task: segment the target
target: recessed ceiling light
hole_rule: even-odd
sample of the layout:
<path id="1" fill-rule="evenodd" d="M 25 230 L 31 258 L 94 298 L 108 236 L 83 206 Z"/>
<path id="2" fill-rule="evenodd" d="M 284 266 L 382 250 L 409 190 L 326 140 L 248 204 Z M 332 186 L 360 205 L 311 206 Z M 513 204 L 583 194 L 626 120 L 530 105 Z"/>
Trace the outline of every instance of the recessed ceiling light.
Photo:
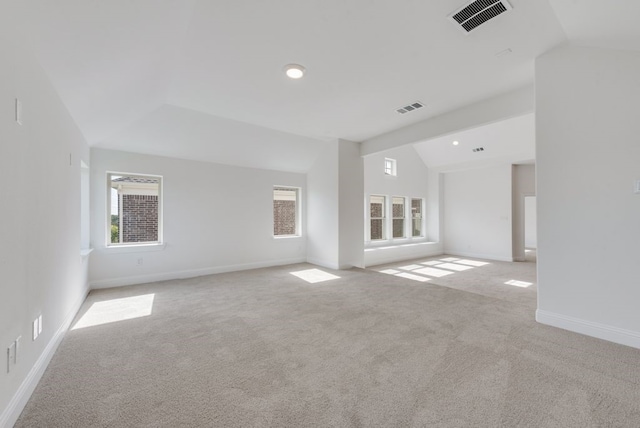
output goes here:
<path id="1" fill-rule="evenodd" d="M 459 145 L 459 142 L 457 141 L 453 141 L 452 145 L 453 144 L 455 146 Z"/>
<path id="2" fill-rule="evenodd" d="M 302 66 L 298 64 L 289 64 L 284 67 L 284 70 L 286 74 L 289 78 L 296 79 L 302 78 L 305 72 L 305 68 Z"/>

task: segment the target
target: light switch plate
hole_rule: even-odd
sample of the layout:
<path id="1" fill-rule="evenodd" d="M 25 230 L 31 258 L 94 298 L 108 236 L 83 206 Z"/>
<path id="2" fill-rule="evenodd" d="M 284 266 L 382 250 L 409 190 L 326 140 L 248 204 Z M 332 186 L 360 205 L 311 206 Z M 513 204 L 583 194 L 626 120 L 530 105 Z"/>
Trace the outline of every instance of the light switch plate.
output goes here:
<path id="1" fill-rule="evenodd" d="M 640 194 L 640 180 L 636 180 L 635 185 L 635 192 L 636 194 Z"/>
<path id="2" fill-rule="evenodd" d="M 38 337 L 39 333 L 38 318 L 36 318 L 32 323 L 32 340 L 35 341 Z"/>
<path id="3" fill-rule="evenodd" d="M 20 344 L 21 336 L 18 336 L 15 341 L 14 360 L 13 359 L 14 364 L 17 364 L 18 362 L 18 354 L 20 350 L 21 346 Z"/>
<path id="4" fill-rule="evenodd" d="M 7 373 L 9 373 L 14 359 L 15 359 L 15 342 L 13 342 L 7 349 L 7 364 L 6 369 Z"/>

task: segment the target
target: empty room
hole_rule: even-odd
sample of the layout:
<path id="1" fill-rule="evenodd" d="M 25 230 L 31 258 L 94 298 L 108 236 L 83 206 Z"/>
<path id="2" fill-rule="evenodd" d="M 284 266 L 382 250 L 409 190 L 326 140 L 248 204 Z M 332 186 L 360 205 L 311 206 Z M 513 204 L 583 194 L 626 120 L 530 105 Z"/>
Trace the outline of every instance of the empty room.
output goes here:
<path id="1" fill-rule="evenodd" d="M 198 0 L 7 0 L 0 3 L 0 153 L 2 246 L 0 253 L 1 427 L 387 427 L 640 427 L 640 140 L 640 30 L 636 23 L 640 5 L 635 1 L 556 0 L 312 1 Z"/>

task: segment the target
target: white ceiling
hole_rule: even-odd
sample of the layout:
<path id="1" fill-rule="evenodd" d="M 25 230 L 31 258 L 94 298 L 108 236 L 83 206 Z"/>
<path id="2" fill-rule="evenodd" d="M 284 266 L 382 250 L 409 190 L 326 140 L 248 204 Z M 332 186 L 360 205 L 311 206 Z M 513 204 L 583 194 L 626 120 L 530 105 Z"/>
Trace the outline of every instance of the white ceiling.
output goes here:
<path id="1" fill-rule="evenodd" d="M 294 135 L 186 109 L 169 105 L 164 105 L 106 141 L 96 144 L 97 147 L 151 154 L 169 157 L 197 160 L 207 160 L 225 164 L 302 173 L 309 170 L 321 150 L 324 143 L 318 140 Z"/>
<path id="2" fill-rule="evenodd" d="M 578 45 L 615 49 L 640 51 L 640 27 L 637 22 L 640 15 L 640 2 L 636 0 L 549 0 L 560 23 L 571 42 Z"/>
<path id="3" fill-rule="evenodd" d="M 509 0 L 514 9 L 492 20 L 467 36 L 449 22 L 446 16 L 466 2 L 459 0 L 279 0 L 275 2 L 248 0 L 24 0 L 22 18 L 38 58 L 90 145 L 220 162 L 254 153 L 244 137 L 260 134 L 255 126 L 263 127 L 265 141 L 280 138 L 272 130 L 287 133 L 285 147 L 301 135 L 300 143 L 310 151 L 293 158 L 303 168 L 316 148 L 309 138 L 323 140 L 337 138 L 360 141 L 437 115 L 532 82 L 534 57 L 568 40 L 591 45 L 640 49 L 640 33 L 632 19 L 640 13 L 639 4 L 633 0 L 606 2 L 591 0 Z M 282 66 L 295 61 L 308 68 L 305 78 L 295 82 L 284 77 Z M 395 109 L 420 99 L 427 107 L 401 116 Z M 184 127 L 191 121 L 207 131 L 199 137 Z M 495 55 L 508 48 L 513 52 L 500 58 Z M 246 129 L 223 118 L 248 124 Z M 262 161 L 256 154 L 251 164 Z"/>
<path id="4" fill-rule="evenodd" d="M 532 162 L 535 158 L 535 134 L 534 113 L 509 119 L 469 130 L 461 131 L 445 136 L 414 144 L 414 147 L 426 165 L 431 169 L 442 172 L 452 171 L 503 163 L 512 163 L 516 164 Z M 483 151 L 473 152 L 473 148 L 483 147 Z M 453 145 L 453 141 L 458 141 L 459 145 Z"/>

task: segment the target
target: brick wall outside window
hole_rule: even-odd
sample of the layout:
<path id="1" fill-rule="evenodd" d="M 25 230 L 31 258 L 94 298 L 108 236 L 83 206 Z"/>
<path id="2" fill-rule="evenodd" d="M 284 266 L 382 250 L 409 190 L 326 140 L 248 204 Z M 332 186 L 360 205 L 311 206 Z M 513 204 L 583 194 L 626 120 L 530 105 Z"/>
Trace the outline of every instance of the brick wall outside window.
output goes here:
<path id="1" fill-rule="evenodd" d="M 283 235 L 296 235 L 296 201 L 280 200 L 274 200 L 273 203 L 274 225 L 274 236 Z"/>
<path id="2" fill-rule="evenodd" d="M 384 227 L 385 205 L 385 198 L 381 196 L 371 196 L 370 203 L 370 239 L 375 240 L 384 239 Z"/>
<path id="3" fill-rule="evenodd" d="M 392 219 L 393 235 L 392 233 L 393 238 L 401 238 L 405 236 L 404 230 L 405 202 L 404 198 L 398 197 L 392 197 L 392 211 L 393 221 Z"/>
<path id="4" fill-rule="evenodd" d="M 383 239 L 383 220 L 381 219 L 372 219 L 371 222 L 371 239 L 374 240 L 379 239 Z"/>
<path id="5" fill-rule="evenodd" d="M 122 196 L 122 229 L 122 242 L 126 243 L 131 242 L 149 242 L 158 241 L 158 195 L 135 195 L 127 194 Z"/>

